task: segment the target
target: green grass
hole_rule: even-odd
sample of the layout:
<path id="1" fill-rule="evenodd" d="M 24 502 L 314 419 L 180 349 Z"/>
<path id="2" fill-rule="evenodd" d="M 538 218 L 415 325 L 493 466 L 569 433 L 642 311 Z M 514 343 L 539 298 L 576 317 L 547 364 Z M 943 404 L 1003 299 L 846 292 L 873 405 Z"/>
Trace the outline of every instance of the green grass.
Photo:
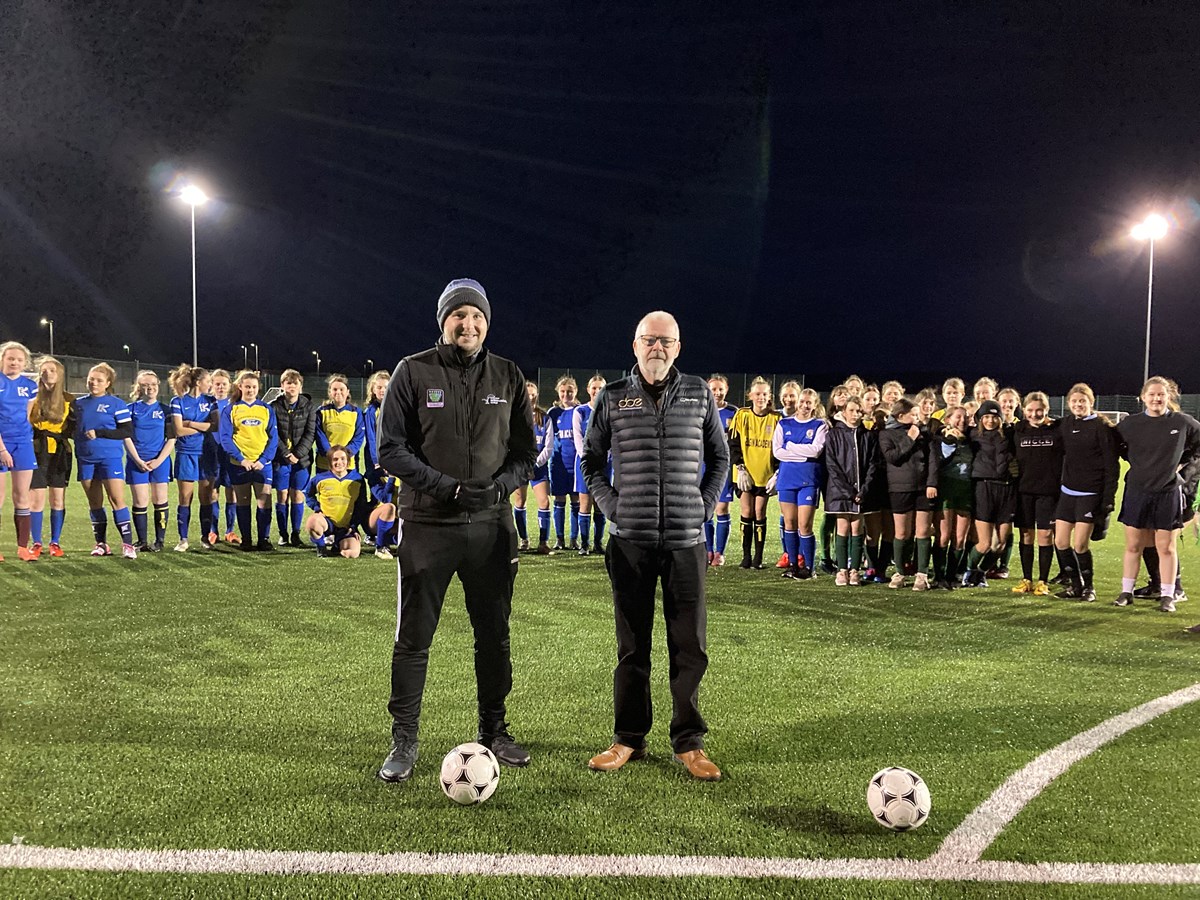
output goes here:
<path id="1" fill-rule="evenodd" d="M 64 559 L 0 565 L 0 628 L 7 649 L 0 656 L 0 832 L 37 845 L 142 848 L 201 848 L 923 858 L 1010 774 L 1047 749 L 1110 716 L 1196 681 L 1196 637 L 1183 634 L 1194 604 L 1169 617 L 1143 603 L 1124 611 L 1108 605 L 1119 577 L 1119 530 L 1097 549 L 1100 604 L 1012 596 L 1010 580 L 983 591 L 913 593 L 832 587 L 832 579 L 786 582 L 771 571 L 714 570 L 709 577 L 709 668 L 702 694 L 711 754 L 726 773 L 720 784 L 693 783 L 669 757 L 665 646 L 656 631 L 652 758 L 613 774 L 591 773 L 584 763 L 611 740 L 611 675 L 615 647 L 609 587 L 600 559 L 523 557 L 512 623 L 515 686 L 509 705 L 513 733 L 535 754 L 530 769 L 504 771 L 498 793 L 481 808 L 458 809 L 442 796 L 435 779 L 441 754 L 475 734 L 470 630 L 457 583 L 451 590 L 431 657 L 417 773 L 406 785 L 385 785 L 372 777 L 388 746 L 388 675 L 395 610 L 395 564 L 376 560 L 318 560 L 312 552 L 159 554 L 137 560 L 91 559 L 83 497 L 72 490 Z M 988 859 L 1196 863 L 1200 826 L 1191 813 L 1189 764 L 1200 747 L 1200 709 L 1185 708 L 1136 730 L 1072 769 L 1019 816 L 986 855 Z M 98 895 L 224 893 L 482 895 L 565 891 L 582 896 L 714 894 L 877 896 L 882 884 L 688 881 L 682 883 L 455 879 L 223 878 L 0 872 L 0 893 Z M 899 836 L 875 826 L 863 802 L 868 777 L 888 763 L 913 767 L 930 783 L 935 810 L 926 826 Z M 940 885 L 937 896 L 1004 896 L 1005 886 Z M 1021 886 L 1022 896 L 1084 896 L 1083 888 Z M 887 896 L 929 896 L 930 886 L 888 884 Z M 1200 554 L 1186 541 L 1184 571 L 1195 571 Z M 1139 891 L 1088 889 L 1087 896 L 1135 896 Z"/>

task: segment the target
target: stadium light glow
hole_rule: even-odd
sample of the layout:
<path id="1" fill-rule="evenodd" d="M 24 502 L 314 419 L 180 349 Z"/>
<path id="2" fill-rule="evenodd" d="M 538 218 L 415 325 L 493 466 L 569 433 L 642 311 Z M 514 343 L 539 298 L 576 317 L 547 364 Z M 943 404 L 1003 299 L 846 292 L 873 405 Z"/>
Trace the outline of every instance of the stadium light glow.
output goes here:
<path id="1" fill-rule="evenodd" d="M 254 349 L 255 353 L 255 364 L 254 371 L 259 371 L 259 347 L 255 342 L 251 342 L 249 346 Z"/>
<path id="2" fill-rule="evenodd" d="M 179 192 L 179 196 L 182 201 L 193 207 L 204 205 L 209 199 L 204 191 L 194 185 L 188 185 Z"/>
<path id="3" fill-rule="evenodd" d="M 44 327 L 48 326 L 49 330 L 49 352 L 52 357 L 54 354 L 54 320 L 49 318 L 44 317 L 40 319 L 40 324 Z"/>
<path id="4" fill-rule="evenodd" d="M 1169 222 L 1159 213 L 1152 213 L 1131 229 L 1130 236 L 1136 240 L 1149 243 L 1148 287 L 1147 294 L 1147 305 L 1143 384 L 1149 377 L 1149 369 L 1152 311 L 1154 258 L 1154 242 L 1165 237 L 1169 229 Z"/>
<path id="5" fill-rule="evenodd" d="M 321 358 L 317 350 L 311 350 L 312 355 L 316 358 L 316 364 L 317 368 L 316 370 L 318 378 L 320 374 Z"/>

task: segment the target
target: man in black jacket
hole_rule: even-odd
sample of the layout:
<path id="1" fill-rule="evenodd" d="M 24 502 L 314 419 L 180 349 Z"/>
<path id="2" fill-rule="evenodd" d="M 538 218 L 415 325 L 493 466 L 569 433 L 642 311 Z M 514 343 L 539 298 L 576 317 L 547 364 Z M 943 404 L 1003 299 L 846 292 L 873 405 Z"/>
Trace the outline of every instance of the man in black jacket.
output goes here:
<path id="1" fill-rule="evenodd" d="M 651 726 L 650 658 L 656 587 L 661 578 L 668 643 L 673 714 L 669 732 L 676 759 L 696 778 L 715 782 L 722 774 L 703 749 L 707 726 L 698 709 L 698 686 L 707 667 L 705 586 L 706 560 L 702 526 L 711 516 L 729 469 L 728 447 L 712 393 L 702 378 L 680 374 L 673 365 L 681 350 L 678 325 L 670 313 L 650 312 L 638 325 L 633 344 L 637 364 L 628 377 L 609 383 L 599 397 L 587 431 L 581 467 L 591 496 L 611 524 L 605 559 L 613 590 L 618 660 L 614 675 L 614 743 L 588 762 L 591 769 L 608 772 L 646 755 L 645 737 Z M 611 484 L 606 477 L 606 461 L 611 450 L 613 473 Z"/>
<path id="2" fill-rule="evenodd" d="M 527 766 L 530 756 L 508 733 L 505 701 L 513 685 L 508 624 L 518 559 L 516 533 L 507 496 L 527 480 L 537 457 L 529 398 L 522 373 L 513 362 L 488 353 L 483 346 L 490 325 L 491 307 L 482 286 L 468 278 L 449 283 L 438 300 L 437 321 L 443 332 L 435 348 L 402 359 L 394 371 L 381 410 L 378 438 L 379 466 L 401 481 L 397 503 L 403 531 L 397 553 L 399 576 L 398 620 L 391 669 L 392 749 L 378 773 L 386 781 L 408 780 L 418 755 L 418 726 L 429 652 L 449 583 L 456 573 L 462 585 L 475 639 L 474 662 L 477 684 L 479 742 L 491 748 L 501 765 Z"/>

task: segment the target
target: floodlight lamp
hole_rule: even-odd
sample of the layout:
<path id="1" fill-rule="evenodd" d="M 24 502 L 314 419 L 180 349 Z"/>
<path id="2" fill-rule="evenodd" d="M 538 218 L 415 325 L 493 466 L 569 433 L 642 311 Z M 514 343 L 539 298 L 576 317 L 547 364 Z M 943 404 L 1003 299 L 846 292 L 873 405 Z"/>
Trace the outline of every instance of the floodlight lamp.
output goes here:
<path id="1" fill-rule="evenodd" d="M 1156 213 L 1152 213 L 1134 227 L 1131 231 L 1131 236 L 1135 239 L 1141 241 L 1149 240 L 1153 241 L 1163 238 L 1169 230 L 1169 224 L 1164 217 Z"/>
<path id="2" fill-rule="evenodd" d="M 207 195 L 199 188 L 194 185 L 188 185 L 181 190 L 179 194 L 180 198 L 186 203 L 194 207 L 204 205 L 208 199 Z"/>

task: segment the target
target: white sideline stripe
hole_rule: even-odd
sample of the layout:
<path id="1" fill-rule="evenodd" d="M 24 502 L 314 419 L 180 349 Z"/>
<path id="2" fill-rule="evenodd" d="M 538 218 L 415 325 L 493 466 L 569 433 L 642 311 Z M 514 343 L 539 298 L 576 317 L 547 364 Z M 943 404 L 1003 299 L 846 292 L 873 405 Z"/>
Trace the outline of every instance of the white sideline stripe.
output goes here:
<path id="1" fill-rule="evenodd" d="M 985 850 L 1030 801 L 1075 763 L 1089 755 L 1105 744 L 1167 712 L 1200 699 L 1200 682 L 1113 717 L 1045 752 L 1006 780 L 992 795 L 964 819 L 929 859 L 930 863 L 970 863 L 979 860 Z"/>
<path id="2" fill-rule="evenodd" d="M 1138 884 L 1200 884 L 1200 864 L 1139 864 L 1021 863 L 997 861 L 951 861 L 884 859 L 818 859 L 640 856 L 599 856 L 409 853 L 379 854 L 364 853 L 239 850 L 145 850 L 44 848 L 30 845 L 0 846 L 0 866 L 12 868 L 195 874 L 304 875 L 380 876 L 384 875 L 578 877 L 693 877 L 864 880 Z"/>

